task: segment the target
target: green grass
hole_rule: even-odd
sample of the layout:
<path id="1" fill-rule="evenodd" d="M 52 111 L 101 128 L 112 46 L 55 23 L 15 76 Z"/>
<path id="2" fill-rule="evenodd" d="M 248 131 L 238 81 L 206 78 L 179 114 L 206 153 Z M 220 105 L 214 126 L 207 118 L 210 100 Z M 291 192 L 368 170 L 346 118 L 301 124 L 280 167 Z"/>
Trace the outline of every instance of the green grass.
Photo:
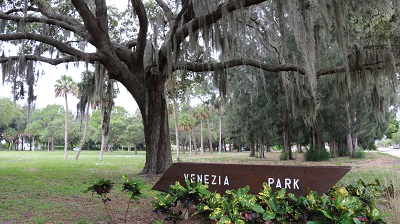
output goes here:
<path id="1" fill-rule="evenodd" d="M 64 160 L 62 151 L 51 152 L 43 151 L 0 151 L 0 223 L 6 222 L 11 223 L 95 223 L 109 219 L 104 211 L 103 204 L 89 193 L 83 193 L 93 182 L 101 178 L 109 179 L 116 183 L 115 192 L 110 196 L 121 202 L 114 209 L 118 211 L 123 211 L 126 204 L 125 194 L 121 193 L 121 175 L 126 174 L 131 178 L 136 178 L 144 165 L 145 159 L 145 152 L 139 152 L 137 156 L 132 152 L 126 152 L 115 151 L 104 155 L 103 162 L 99 163 L 99 151 L 83 151 L 78 161 L 74 160 L 75 152 L 69 151 L 68 159 Z M 279 161 L 279 152 L 266 153 L 266 158 L 262 159 L 256 158 L 250 158 L 248 152 L 236 153 L 219 153 L 190 156 L 188 152 L 180 155 L 181 161 L 187 162 L 238 163 L 267 164 L 272 165 L 341 165 L 345 166 L 350 165 L 354 167 L 352 171 L 343 178 L 339 183 L 361 179 L 367 182 L 372 182 L 377 178 L 383 183 L 389 183 L 393 181 L 397 190 L 400 185 L 399 171 L 400 167 L 399 159 L 377 153 L 367 153 L 366 158 L 361 159 L 337 158 L 326 162 L 310 163 L 303 162 L 301 154 L 293 154 L 297 159 L 293 161 Z M 157 192 L 150 190 L 160 176 L 140 176 L 146 184 L 143 192 L 151 199 Z M 396 164 L 364 165 L 382 158 L 394 160 Z M 139 203 L 134 206 L 143 210 L 151 210 L 148 204 Z M 395 201 L 398 215 L 398 196 Z M 173 153 L 174 162 L 176 160 L 175 151 Z"/>
<path id="2" fill-rule="evenodd" d="M 22 220 L 34 223 L 44 223 L 56 221 L 58 217 L 52 218 L 48 214 L 59 214 L 60 210 L 65 214 L 69 214 L 74 212 L 78 206 L 78 202 L 74 202 L 74 198 L 78 201 L 89 201 L 91 196 L 89 193 L 84 194 L 83 191 L 92 183 L 96 180 L 102 178 L 110 179 L 115 182 L 121 182 L 121 178 L 122 174 L 133 176 L 139 172 L 143 166 L 145 159 L 145 155 L 143 152 L 136 155 L 132 152 L 114 152 L 105 154 L 102 163 L 98 163 L 99 157 L 99 152 L 82 152 L 79 161 L 74 160 L 74 153 L 70 152 L 68 160 L 64 160 L 62 151 L 49 152 L 45 151 L 0 151 L 0 221 L 10 220 L 14 222 Z M 145 189 L 145 193 L 150 191 L 151 186 L 147 185 Z"/>

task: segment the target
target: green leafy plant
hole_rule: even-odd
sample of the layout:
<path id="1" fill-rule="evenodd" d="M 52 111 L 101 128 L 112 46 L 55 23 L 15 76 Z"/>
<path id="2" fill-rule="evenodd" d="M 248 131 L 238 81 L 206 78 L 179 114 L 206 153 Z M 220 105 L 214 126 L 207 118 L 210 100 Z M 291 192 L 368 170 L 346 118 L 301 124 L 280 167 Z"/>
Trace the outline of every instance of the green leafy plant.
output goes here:
<path id="1" fill-rule="evenodd" d="M 189 179 L 186 179 L 186 187 L 182 186 L 178 181 L 173 185 L 171 185 L 167 194 L 159 194 L 155 196 L 156 201 L 152 201 L 152 204 L 155 209 L 154 211 L 157 213 L 162 213 L 168 215 L 163 219 L 168 220 L 180 220 L 182 215 L 186 219 L 188 218 L 188 214 L 189 208 L 198 204 L 204 200 L 205 197 L 212 193 L 208 190 L 208 186 L 201 183 L 191 183 Z M 179 205 L 182 209 L 177 212 L 173 209 Z"/>
<path id="2" fill-rule="evenodd" d="M 195 193 L 195 197 L 188 197 L 190 191 L 178 183 L 171 186 L 168 194 L 156 196 L 157 201 L 152 203 L 156 210 L 171 211 L 171 207 L 176 207 L 178 202 L 187 205 L 195 205 L 198 210 L 196 214 L 207 217 L 214 223 L 222 224 L 225 223 L 305 223 L 309 224 L 328 223 L 386 223 L 383 219 L 384 216 L 376 206 L 377 201 L 385 200 L 387 193 L 390 189 L 383 187 L 379 181 L 369 184 L 364 183 L 361 179 L 350 184 L 339 186 L 334 186 L 327 192 L 321 196 L 316 191 L 311 191 L 305 196 L 295 197 L 292 193 L 287 194 L 284 188 L 278 191 L 274 191 L 264 182 L 263 188 L 257 195 L 249 194 L 249 186 L 235 190 L 227 190 L 224 195 L 207 191 L 199 193 L 199 189 L 204 189 L 199 182 L 194 185 L 188 184 Z M 174 210 L 174 214 L 178 215 L 181 213 Z M 188 200 L 194 202 L 188 204 Z M 196 186 L 194 190 L 192 186 Z"/>
<path id="3" fill-rule="evenodd" d="M 92 192 L 92 197 L 94 193 L 95 193 L 100 196 L 100 197 L 111 220 L 113 223 L 113 216 L 112 212 L 109 207 L 107 203 L 109 201 L 111 201 L 111 199 L 107 196 L 110 192 L 114 185 L 110 180 L 104 180 L 104 178 L 93 183 L 85 192 Z"/>
<path id="4" fill-rule="evenodd" d="M 144 185 L 143 181 L 139 178 L 133 179 L 135 180 L 130 180 L 126 175 L 121 176 L 123 180 L 122 187 L 122 191 L 127 192 L 128 194 L 128 203 L 127 207 L 125 211 L 124 222 L 126 223 L 128 213 L 130 205 L 133 201 L 138 201 L 140 197 L 144 197 L 141 192 Z M 113 188 L 115 184 L 108 180 L 100 179 L 92 184 L 85 192 L 92 192 L 92 196 L 95 193 L 100 196 L 107 212 L 110 218 L 111 222 L 115 223 L 113 219 L 114 216 L 110 208 L 107 203 L 112 200 L 107 196 Z"/>
<path id="5" fill-rule="evenodd" d="M 124 191 L 128 193 L 128 204 L 125 213 L 124 219 L 126 222 L 127 218 L 127 214 L 132 200 L 137 201 L 142 197 L 143 197 L 142 193 L 139 191 L 143 188 L 144 184 L 143 181 L 139 178 L 137 178 L 133 180 L 130 180 L 125 174 L 122 176 L 123 180 L 122 187 L 122 191 Z"/>

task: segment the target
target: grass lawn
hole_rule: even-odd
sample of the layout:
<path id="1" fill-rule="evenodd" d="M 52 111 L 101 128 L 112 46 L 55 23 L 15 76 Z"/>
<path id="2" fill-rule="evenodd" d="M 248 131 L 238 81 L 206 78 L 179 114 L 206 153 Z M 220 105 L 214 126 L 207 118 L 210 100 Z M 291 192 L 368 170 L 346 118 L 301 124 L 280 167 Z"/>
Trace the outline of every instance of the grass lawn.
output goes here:
<path id="1" fill-rule="evenodd" d="M 124 213 L 127 203 L 126 195 L 121 190 L 122 175 L 126 174 L 131 178 L 139 177 L 137 173 L 143 168 L 145 160 L 145 152 L 139 152 L 137 156 L 132 152 L 124 152 L 116 151 L 109 153 L 105 153 L 102 164 L 98 162 L 99 156 L 99 151 L 83 151 L 78 161 L 74 160 L 75 152 L 70 151 L 68 160 L 64 160 L 62 151 L 51 152 L 43 151 L 0 151 L 0 223 L 101 223 L 109 219 L 102 203 L 96 196 L 92 197 L 91 193 L 83 193 L 93 182 L 101 178 L 109 179 L 116 183 L 114 192 L 109 196 L 113 200 L 111 206 L 117 217 Z M 356 180 L 360 178 L 371 183 L 376 177 L 385 184 L 393 180 L 397 191 L 400 180 L 400 159 L 375 152 L 368 153 L 365 159 L 336 158 L 327 162 L 313 163 L 304 163 L 301 154 L 295 154 L 296 160 L 292 161 L 279 161 L 279 152 L 266 153 L 265 159 L 249 158 L 247 152 L 234 153 L 223 153 L 219 157 L 218 153 L 198 155 L 181 154 L 181 159 L 185 162 L 238 163 L 264 164 L 273 165 L 337 165 L 352 166 L 352 171 L 343 178 L 340 183 Z M 136 220 L 140 223 L 151 223 L 161 218 L 152 212 L 150 202 L 157 192 L 150 190 L 160 175 L 139 176 L 146 184 L 144 191 L 148 198 L 132 205 L 129 211 L 129 220 Z M 389 213 L 399 216 L 399 205 L 398 200 L 391 209 Z M 400 221 L 392 218 L 388 221 Z"/>

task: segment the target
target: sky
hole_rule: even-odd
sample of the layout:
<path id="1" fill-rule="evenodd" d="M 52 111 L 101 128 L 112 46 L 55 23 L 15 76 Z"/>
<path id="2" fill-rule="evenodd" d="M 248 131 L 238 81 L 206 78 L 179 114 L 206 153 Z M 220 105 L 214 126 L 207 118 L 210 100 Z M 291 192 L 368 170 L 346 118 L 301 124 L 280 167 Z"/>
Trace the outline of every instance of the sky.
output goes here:
<path id="1" fill-rule="evenodd" d="M 55 98 L 54 88 L 57 79 L 59 79 L 64 74 L 72 77 L 75 83 L 81 82 L 81 73 L 86 69 L 82 68 L 77 68 L 70 63 L 67 71 L 65 64 L 56 66 L 52 66 L 42 63 L 41 66 L 45 73 L 44 75 L 40 76 L 34 88 L 34 93 L 37 97 L 36 104 L 37 109 L 43 108 L 50 104 L 56 104 L 60 105 L 65 106 L 65 101 L 63 97 Z M 122 84 L 118 83 L 119 90 L 120 92 L 115 100 L 115 105 L 124 107 L 132 115 L 138 108 L 136 103 L 131 95 Z M 11 89 L 11 85 L 5 83 L 4 86 L 0 81 L 0 97 L 6 97 L 12 99 Z M 69 110 L 76 114 L 76 106 L 78 102 L 78 98 L 74 96 L 68 94 L 68 100 Z M 26 99 L 18 100 L 18 104 L 23 105 L 27 103 Z M 41 68 L 37 68 L 38 71 Z"/>
<path id="2" fill-rule="evenodd" d="M 43 62 L 37 70 L 43 69 L 45 73 L 43 76 L 40 76 L 34 89 L 34 93 L 37 97 L 36 104 L 36 108 L 38 109 L 46 107 L 49 104 L 56 104 L 60 105 L 65 106 L 65 101 L 63 97 L 56 98 L 54 91 L 54 85 L 56 84 L 56 80 L 60 78 L 64 74 L 72 77 L 75 82 L 81 82 L 81 73 L 86 70 L 81 66 L 80 68 L 76 68 L 71 62 L 66 70 L 66 65 L 62 64 L 57 66 L 52 66 L 44 63 Z M 115 105 L 124 107 L 131 114 L 135 113 L 138 107 L 135 101 L 131 95 L 122 84 L 118 83 L 119 90 L 120 92 L 115 100 Z M 11 89 L 11 85 L 6 84 L 6 82 L 4 86 L 0 81 L 0 97 L 6 97 L 12 99 Z M 76 114 L 76 105 L 78 102 L 78 98 L 68 94 L 68 100 L 69 110 Z M 115 6 L 121 10 L 127 7 L 128 1 L 126 0 L 120 0 L 116 1 L 110 1 L 110 4 Z M 17 104 L 24 105 L 27 103 L 26 99 L 22 100 L 19 100 Z"/>

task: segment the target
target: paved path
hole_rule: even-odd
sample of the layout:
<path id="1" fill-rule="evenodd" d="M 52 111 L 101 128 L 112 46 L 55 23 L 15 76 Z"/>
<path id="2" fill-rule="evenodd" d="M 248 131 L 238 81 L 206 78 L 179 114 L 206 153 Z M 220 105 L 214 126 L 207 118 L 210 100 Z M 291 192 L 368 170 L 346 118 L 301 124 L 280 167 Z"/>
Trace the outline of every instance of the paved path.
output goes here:
<path id="1" fill-rule="evenodd" d="M 385 153 L 398 157 L 400 157 L 400 149 L 384 148 L 378 148 L 377 150 L 381 152 Z"/>

